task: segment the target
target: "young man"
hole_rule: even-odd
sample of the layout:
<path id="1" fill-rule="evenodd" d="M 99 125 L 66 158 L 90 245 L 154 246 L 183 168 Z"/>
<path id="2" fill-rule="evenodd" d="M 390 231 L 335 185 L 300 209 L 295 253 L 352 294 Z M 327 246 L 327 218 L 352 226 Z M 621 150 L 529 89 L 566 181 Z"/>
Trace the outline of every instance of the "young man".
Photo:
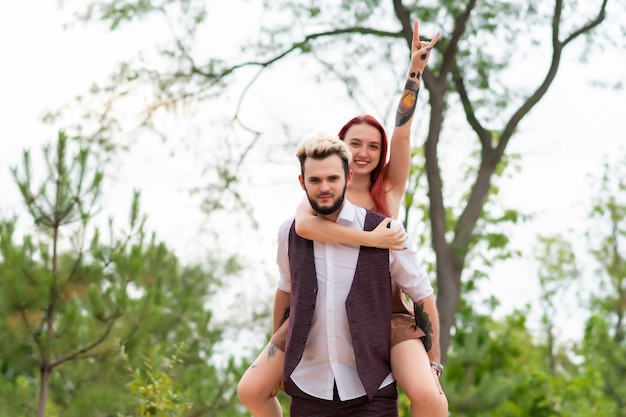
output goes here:
<path id="1" fill-rule="evenodd" d="M 422 312 L 419 319 L 432 341 L 431 354 L 439 351 L 438 317 L 430 281 L 418 265 L 415 252 L 410 248 L 398 251 L 309 241 L 298 236 L 291 219 L 283 223 L 279 231 L 277 259 L 280 275 L 275 302 L 275 329 L 283 316 L 280 312 L 291 310 L 283 374 L 286 392 L 292 397 L 291 417 L 318 416 L 397 417 L 397 392 L 390 368 L 390 335 L 391 279 L 411 298 Z M 297 152 L 301 167 L 300 182 L 314 210 L 321 216 L 346 226 L 370 231 L 382 221 L 383 216 L 355 206 L 345 199 L 345 191 L 353 176 L 349 168 L 351 152 L 342 140 L 319 137 L 303 143 Z"/>

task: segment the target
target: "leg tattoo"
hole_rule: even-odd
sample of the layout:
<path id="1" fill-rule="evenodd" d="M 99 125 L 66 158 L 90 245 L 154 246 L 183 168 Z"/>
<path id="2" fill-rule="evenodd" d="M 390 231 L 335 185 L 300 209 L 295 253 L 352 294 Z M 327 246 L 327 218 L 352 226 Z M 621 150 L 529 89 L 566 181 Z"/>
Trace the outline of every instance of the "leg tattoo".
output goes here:
<path id="1" fill-rule="evenodd" d="M 277 347 L 273 344 L 270 341 L 270 345 L 268 348 L 268 360 L 276 355 L 276 353 Z"/>

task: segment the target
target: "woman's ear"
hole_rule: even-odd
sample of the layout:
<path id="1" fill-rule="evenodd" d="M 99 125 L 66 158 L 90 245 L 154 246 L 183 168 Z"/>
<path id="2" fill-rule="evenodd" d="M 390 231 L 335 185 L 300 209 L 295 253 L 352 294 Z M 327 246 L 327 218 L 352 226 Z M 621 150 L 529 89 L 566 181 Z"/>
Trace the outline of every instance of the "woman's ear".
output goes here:
<path id="1" fill-rule="evenodd" d="M 348 175 L 346 179 L 346 186 L 350 186 L 352 181 L 353 175 L 353 171 L 350 169 L 348 173 Z"/>

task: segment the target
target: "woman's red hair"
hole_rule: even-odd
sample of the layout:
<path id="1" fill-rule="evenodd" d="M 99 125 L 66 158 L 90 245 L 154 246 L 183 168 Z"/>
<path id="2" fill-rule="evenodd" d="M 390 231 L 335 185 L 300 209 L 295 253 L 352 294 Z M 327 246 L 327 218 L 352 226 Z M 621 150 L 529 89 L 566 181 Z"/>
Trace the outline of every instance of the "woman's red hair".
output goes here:
<path id="1" fill-rule="evenodd" d="M 377 129 L 381 136 L 381 151 L 379 163 L 371 173 L 371 182 L 369 191 L 375 205 L 377 212 L 386 216 L 391 216 L 385 198 L 385 192 L 384 179 L 387 160 L 388 141 L 386 133 L 382 125 L 371 115 L 365 114 L 353 118 L 344 125 L 339 132 L 338 137 L 343 141 L 349 128 L 355 125 L 367 124 Z"/>

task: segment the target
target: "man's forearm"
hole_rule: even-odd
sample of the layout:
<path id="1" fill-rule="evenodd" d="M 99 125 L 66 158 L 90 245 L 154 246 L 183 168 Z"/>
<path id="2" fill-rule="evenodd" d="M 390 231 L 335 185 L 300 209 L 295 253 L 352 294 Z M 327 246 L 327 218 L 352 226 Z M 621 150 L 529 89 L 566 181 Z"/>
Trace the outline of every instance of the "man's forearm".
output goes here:
<path id="1" fill-rule="evenodd" d="M 436 305 L 435 297 L 432 295 L 416 303 L 416 315 L 420 315 L 419 311 L 425 313 L 421 318 L 422 322 L 428 322 L 422 327 L 424 331 L 430 331 L 431 345 L 427 353 L 430 360 L 434 362 L 440 362 L 441 358 L 440 345 L 440 329 L 438 313 Z"/>
<path id="2" fill-rule="evenodd" d="M 287 316 L 289 312 L 290 304 L 290 293 L 285 292 L 281 290 L 277 289 L 276 292 L 274 305 L 273 318 L 273 331 L 272 333 L 276 332 L 284 320 L 285 316 Z"/>

